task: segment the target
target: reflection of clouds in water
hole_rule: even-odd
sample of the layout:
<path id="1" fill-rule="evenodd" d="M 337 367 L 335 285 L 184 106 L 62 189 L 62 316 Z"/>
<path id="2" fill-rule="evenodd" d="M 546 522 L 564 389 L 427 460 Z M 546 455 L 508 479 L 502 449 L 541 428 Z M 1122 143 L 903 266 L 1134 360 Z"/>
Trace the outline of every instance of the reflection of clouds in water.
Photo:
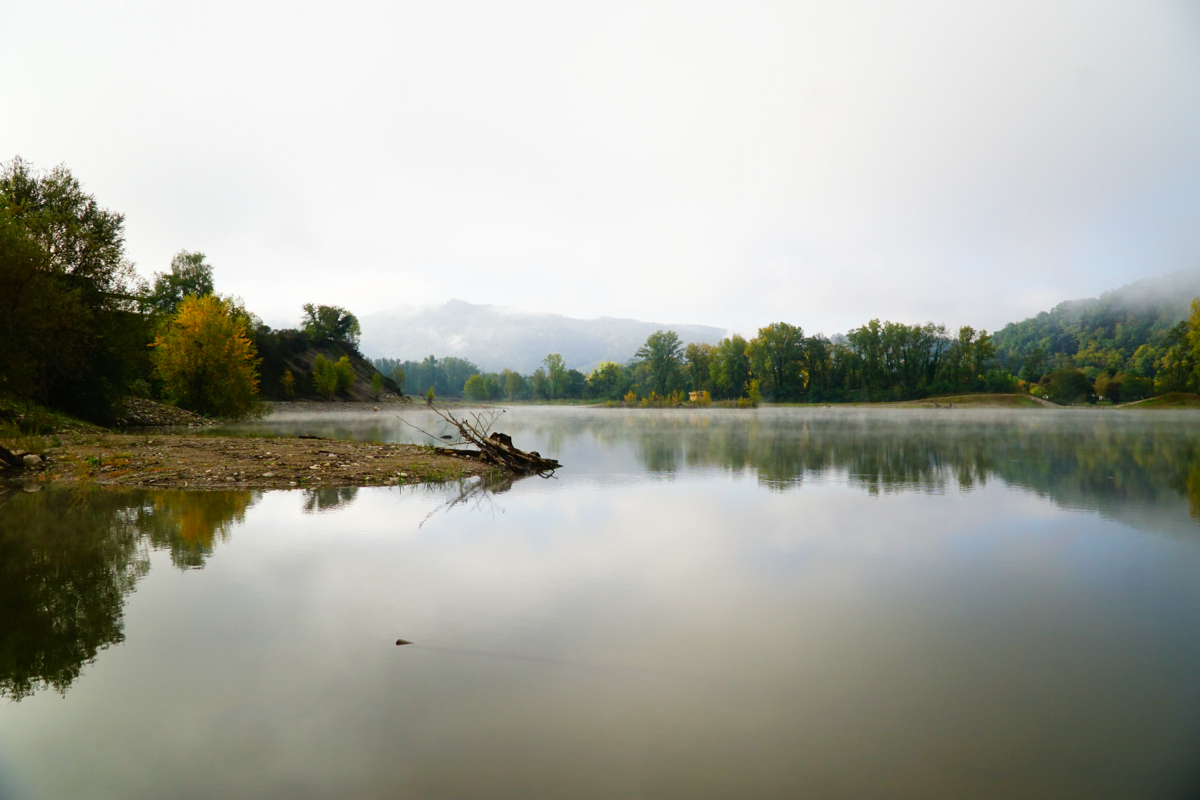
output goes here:
<path id="1" fill-rule="evenodd" d="M 1001 752 L 1015 775 L 1045 768 L 1044 754 L 1067 740 L 1107 764 L 1125 764 L 1131 752 L 1167 753 L 1174 734 L 1166 724 L 1145 731 L 1147 673 L 1164 652 L 1179 660 L 1179 642 L 1147 628 L 1115 572 L 1153 570 L 1154 583 L 1135 585 L 1146 607 L 1192 608 L 1195 559 L 1166 559 L 1181 543 L 1145 536 L 995 481 L 973 492 L 864 491 L 832 469 L 792 491 L 772 491 L 723 467 L 696 472 L 685 462 L 673 479 L 610 484 L 590 479 L 521 480 L 492 498 L 504 514 L 476 513 L 470 485 L 368 488 L 324 514 L 307 513 L 304 492 L 267 492 L 246 509 L 242 526 L 203 573 L 164 572 L 130 599 L 131 652 L 98 681 L 79 681 L 54 727 L 55 749 L 30 736 L 10 753 L 22 764 L 46 763 L 65 751 L 90 787 L 127 786 L 132 763 L 160 764 L 143 797 L 170 783 L 230 794 L 238 786 L 328 786 L 353 796 L 519 796 L 533 787 L 566 787 L 574 797 L 610 796 L 647 785 L 680 787 L 697 774 L 736 775 L 717 795 L 819 796 L 810 774 L 832 774 L 856 796 L 877 796 L 907 775 L 914 794 L 947 763 Z M 1191 674 L 1153 672 L 1165 696 L 1192 682 Z M 713 786 L 692 783 L 681 796 L 704 796 Z M 397 636 L 432 648 L 395 648 Z M 65 785 L 73 773 L 45 768 Z M 798 791 L 774 791 L 789 779 Z"/>

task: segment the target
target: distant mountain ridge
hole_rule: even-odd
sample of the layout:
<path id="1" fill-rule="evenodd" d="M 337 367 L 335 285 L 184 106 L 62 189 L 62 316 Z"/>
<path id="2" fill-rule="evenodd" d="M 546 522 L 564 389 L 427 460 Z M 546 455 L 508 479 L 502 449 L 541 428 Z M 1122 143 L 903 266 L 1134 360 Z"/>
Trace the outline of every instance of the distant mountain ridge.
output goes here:
<path id="1" fill-rule="evenodd" d="M 522 311 L 503 306 L 471 304 L 457 299 L 437 306 L 400 307 L 361 317 L 360 350 L 371 357 L 419 360 L 429 355 L 460 357 L 471 361 L 487 372 L 510 368 L 526 374 L 534 371 L 548 353 L 560 353 L 569 368 L 586 370 L 602 361 L 625 362 L 631 358 L 649 335 L 659 330 L 674 330 L 684 342 L 716 343 L 729 333 L 712 325 L 670 324 L 609 317 L 579 319 L 551 313 Z"/>

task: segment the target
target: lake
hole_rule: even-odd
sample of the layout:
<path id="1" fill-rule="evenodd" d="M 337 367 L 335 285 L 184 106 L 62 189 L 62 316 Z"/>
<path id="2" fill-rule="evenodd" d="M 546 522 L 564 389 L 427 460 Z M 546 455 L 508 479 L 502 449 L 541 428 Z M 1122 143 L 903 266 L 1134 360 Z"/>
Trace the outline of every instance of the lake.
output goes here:
<path id="1" fill-rule="evenodd" d="M 1200 794 L 1200 415 L 1188 412 L 781 409 L 691 411 L 516 407 L 496 425 L 518 444 L 564 462 L 556 476 L 507 483 L 258 492 L 44 491 L 6 495 L 0 512 L 0 798 L 963 798 L 1187 798 Z M 388 412 L 275 416 L 238 429 L 408 441 L 423 436 Z M 407 421 L 438 436 L 436 419 L 412 409 Z"/>

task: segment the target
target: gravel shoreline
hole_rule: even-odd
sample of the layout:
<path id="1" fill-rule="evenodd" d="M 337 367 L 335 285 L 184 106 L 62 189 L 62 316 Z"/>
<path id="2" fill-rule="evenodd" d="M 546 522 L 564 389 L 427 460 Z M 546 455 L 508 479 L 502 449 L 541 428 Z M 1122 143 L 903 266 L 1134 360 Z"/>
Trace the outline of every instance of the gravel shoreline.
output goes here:
<path id="1" fill-rule="evenodd" d="M 67 434 L 60 437 L 62 444 L 45 450 L 45 463 L 12 476 L 54 485 L 80 485 L 169 488 L 196 490 L 242 488 L 273 489 L 397 485 L 454 480 L 494 472 L 488 465 L 423 446 L 407 444 L 388 444 L 326 439 L 200 436 L 171 433 L 135 433 Z"/>

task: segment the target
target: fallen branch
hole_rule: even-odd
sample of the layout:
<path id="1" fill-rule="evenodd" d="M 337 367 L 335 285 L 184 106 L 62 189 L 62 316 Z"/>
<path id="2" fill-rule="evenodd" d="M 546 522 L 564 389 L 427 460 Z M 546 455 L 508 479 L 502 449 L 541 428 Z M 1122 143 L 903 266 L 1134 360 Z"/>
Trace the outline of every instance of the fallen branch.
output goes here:
<path id="1" fill-rule="evenodd" d="M 25 466 L 23 459 L 2 446 L 0 446 L 0 464 L 22 470 Z"/>
<path id="2" fill-rule="evenodd" d="M 505 411 L 501 409 L 489 409 L 479 412 L 469 412 L 460 419 L 445 409 L 439 408 L 427 399 L 426 405 L 443 420 L 453 426 L 458 432 L 460 440 L 444 448 L 437 448 L 439 452 L 477 459 L 518 475 L 536 475 L 548 476 L 561 466 L 557 460 L 545 458 L 535 451 L 526 452 L 515 447 L 510 436 L 493 429 L 496 422 Z M 433 439 L 447 437 L 437 437 L 405 421 L 410 426 Z M 463 445 L 473 445 L 476 451 L 453 449 Z"/>

